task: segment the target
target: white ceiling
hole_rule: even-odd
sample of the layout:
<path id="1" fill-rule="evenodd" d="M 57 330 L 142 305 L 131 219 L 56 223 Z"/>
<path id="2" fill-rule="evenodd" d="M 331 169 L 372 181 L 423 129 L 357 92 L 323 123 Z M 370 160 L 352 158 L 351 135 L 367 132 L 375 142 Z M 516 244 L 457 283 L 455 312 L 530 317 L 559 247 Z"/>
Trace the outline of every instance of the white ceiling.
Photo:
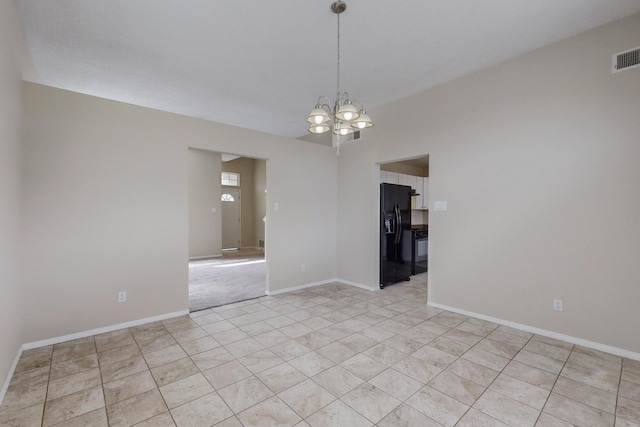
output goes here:
<path id="1" fill-rule="evenodd" d="M 38 83 L 134 104 L 290 137 L 298 137 L 307 134 L 306 117 L 321 94 L 334 99 L 336 90 L 336 15 L 330 11 L 331 0 L 19 0 L 34 67 L 30 79 Z M 640 11 L 640 0 L 407 0 L 403 1 L 347 0 L 347 11 L 341 15 L 341 41 L 342 89 L 371 109 L 537 48 Z"/>

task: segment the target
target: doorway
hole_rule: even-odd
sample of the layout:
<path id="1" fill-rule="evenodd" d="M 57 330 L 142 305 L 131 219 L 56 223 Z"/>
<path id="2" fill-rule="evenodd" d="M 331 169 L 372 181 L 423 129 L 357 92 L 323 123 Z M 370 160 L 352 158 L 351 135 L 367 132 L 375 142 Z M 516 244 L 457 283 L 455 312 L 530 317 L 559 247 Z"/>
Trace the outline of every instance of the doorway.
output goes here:
<path id="1" fill-rule="evenodd" d="M 264 296 L 267 288 L 265 249 L 266 191 L 267 160 L 263 160 L 203 150 L 189 149 L 189 278 L 189 308 L 192 312 Z"/>
<path id="2" fill-rule="evenodd" d="M 379 278 L 381 286 L 406 280 L 410 280 L 414 284 L 421 288 L 427 286 L 427 279 L 429 248 L 428 240 L 429 224 L 429 156 L 425 155 L 416 158 L 394 161 L 380 164 L 380 171 L 379 184 L 386 184 L 385 188 L 404 194 L 408 192 L 411 196 L 409 201 L 404 200 L 404 214 L 398 217 L 403 219 L 401 226 L 395 227 L 393 214 L 386 211 L 381 200 L 381 211 L 379 215 L 380 224 L 377 231 L 380 235 Z M 394 264 L 389 268 L 389 256 L 386 244 L 390 234 L 393 239 L 393 254 Z M 380 197 L 384 195 L 380 189 Z"/>
<path id="3" fill-rule="evenodd" d="M 221 196 L 221 228 L 222 250 L 238 249 L 241 248 L 241 190 L 224 189 Z"/>

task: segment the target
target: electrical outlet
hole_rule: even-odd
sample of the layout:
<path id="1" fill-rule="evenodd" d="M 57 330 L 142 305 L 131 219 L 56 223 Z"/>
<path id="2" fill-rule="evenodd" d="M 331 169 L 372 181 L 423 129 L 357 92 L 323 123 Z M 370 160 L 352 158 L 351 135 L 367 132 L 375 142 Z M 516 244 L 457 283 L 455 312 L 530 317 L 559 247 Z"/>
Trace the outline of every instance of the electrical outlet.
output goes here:
<path id="1" fill-rule="evenodd" d="M 555 299 L 554 298 L 554 303 L 553 307 L 555 311 L 563 312 L 563 300 Z"/>
<path id="2" fill-rule="evenodd" d="M 306 268 L 305 264 L 301 264 L 300 269 L 301 272 L 305 272 Z"/>
<path id="3" fill-rule="evenodd" d="M 126 302 L 127 298 L 126 293 L 126 291 L 119 291 L 118 294 L 118 303 L 122 303 Z"/>

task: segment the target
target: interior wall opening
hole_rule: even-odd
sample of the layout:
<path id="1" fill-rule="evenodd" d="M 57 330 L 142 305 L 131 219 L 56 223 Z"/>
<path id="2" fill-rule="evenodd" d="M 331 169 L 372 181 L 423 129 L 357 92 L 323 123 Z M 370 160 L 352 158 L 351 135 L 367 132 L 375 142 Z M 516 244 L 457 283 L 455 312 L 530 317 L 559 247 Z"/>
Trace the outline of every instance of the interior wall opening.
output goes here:
<path id="1" fill-rule="evenodd" d="M 429 155 L 414 158 L 380 163 L 379 190 L 380 207 L 379 212 L 379 278 L 380 288 L 403 282 L 410 281 L 417 286 L 427 286 L 428 257 L 429 251 L 428 239 L 429 225 Z"/>
<path id="2" fill-rule="evenodd" d="M 189 149 L 189 304 L 189 310 L 192 312 L 264 296 L 267 289 L 267 260 L 265 256 L 266 206 L 266 160 L 197 149 Z"/>

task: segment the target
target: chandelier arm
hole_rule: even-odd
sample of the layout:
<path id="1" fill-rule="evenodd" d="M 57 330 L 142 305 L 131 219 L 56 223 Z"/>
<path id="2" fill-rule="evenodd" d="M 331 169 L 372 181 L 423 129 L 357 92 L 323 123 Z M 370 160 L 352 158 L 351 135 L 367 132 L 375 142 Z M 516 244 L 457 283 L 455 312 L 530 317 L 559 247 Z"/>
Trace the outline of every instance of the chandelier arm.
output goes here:
<path id="1" fill-rule="evenodd" d="M 356 99 L 352 100 L 351 99 L 352 104 L 357 106 L 360 108 L 356 108 L 359 110 L 357 111 L 364 110 L 364 105 L 360 100 Z"/>
<path id="2" fill-rule="evenodd" d="M 331 102 L 329 98 L 325 96 L 320 96 L 318 99 L 317 104 L 319 107 L 327 111 L 327 113 L 331 115 L 332 113 L 330 105 Z M 326 103 L 323 103 L 322 101 L 323 99 L 326 100 Z"/>

